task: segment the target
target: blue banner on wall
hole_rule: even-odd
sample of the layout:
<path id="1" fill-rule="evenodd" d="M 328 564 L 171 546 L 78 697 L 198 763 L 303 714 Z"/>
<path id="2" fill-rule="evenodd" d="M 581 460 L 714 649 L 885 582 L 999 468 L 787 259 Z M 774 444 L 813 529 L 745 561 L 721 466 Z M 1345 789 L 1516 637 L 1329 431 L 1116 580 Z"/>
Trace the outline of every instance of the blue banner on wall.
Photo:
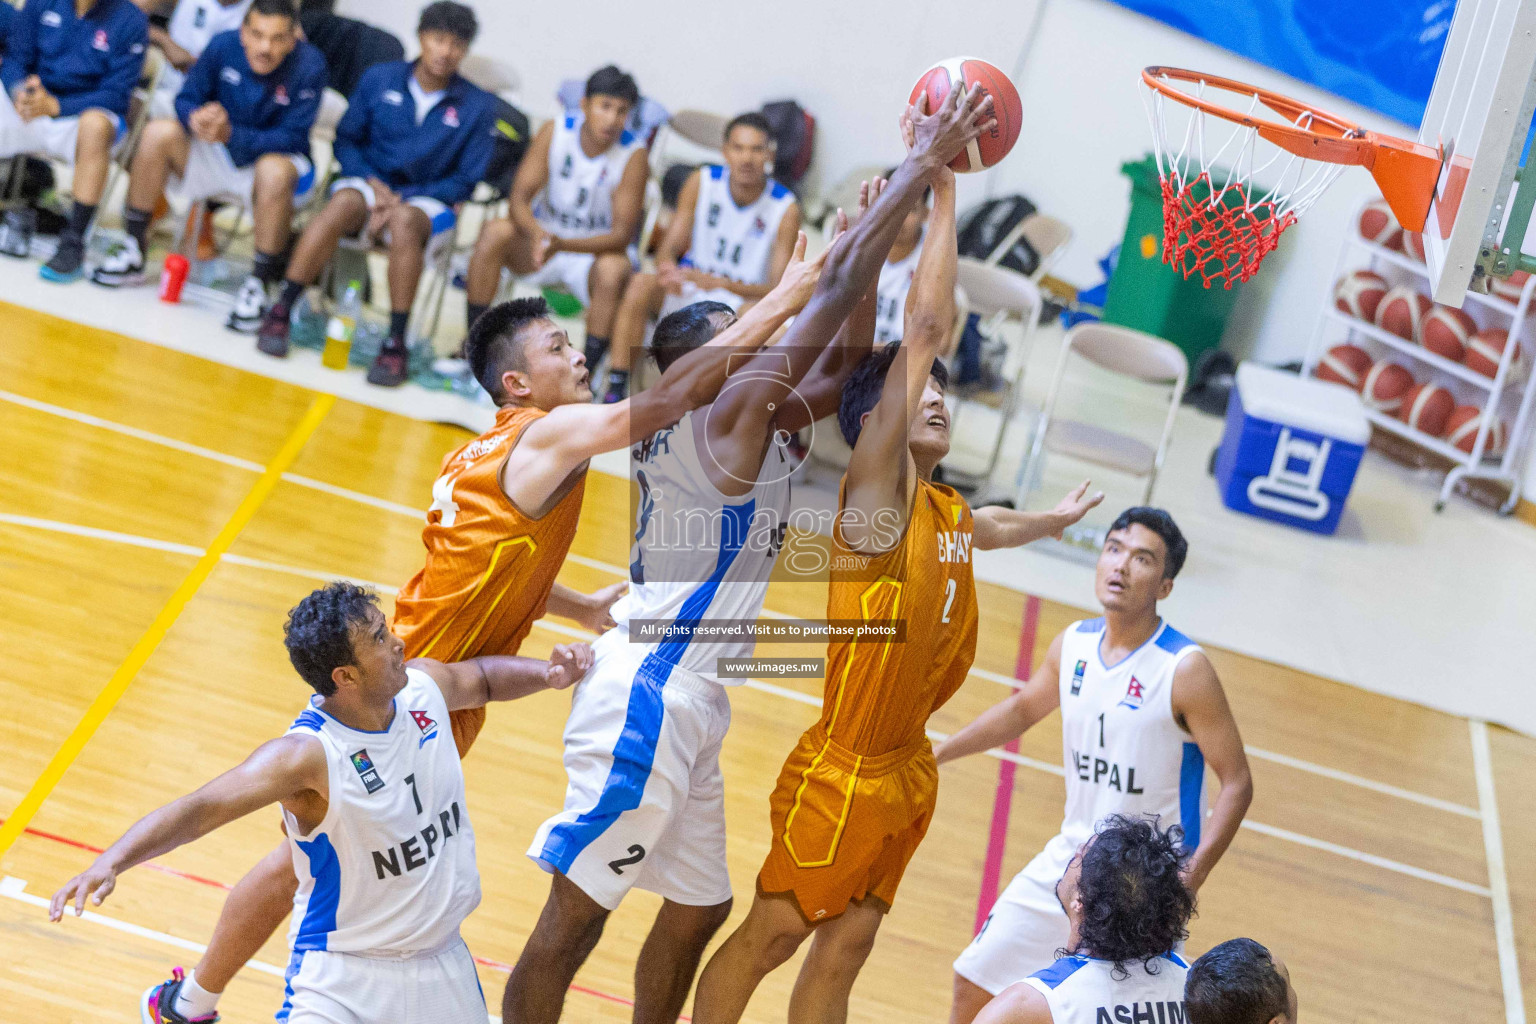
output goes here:
<path id="1" fill-rule="evenodd" d="M 1111 0 L 1116 3 L 1418 128 L 1422 119 L 1454 12 L 1454 0 Z"/>

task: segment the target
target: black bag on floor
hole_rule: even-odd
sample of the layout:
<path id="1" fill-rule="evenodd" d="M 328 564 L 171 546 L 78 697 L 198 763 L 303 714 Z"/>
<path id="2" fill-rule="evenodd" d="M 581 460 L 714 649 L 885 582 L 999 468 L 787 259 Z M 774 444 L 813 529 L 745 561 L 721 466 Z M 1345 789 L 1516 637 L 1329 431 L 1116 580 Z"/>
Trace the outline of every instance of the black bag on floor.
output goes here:
<path id="1" fill-rule="evenodd" d="M 1021 195 L 1010 195 L 987 201 L 967 211 L 961 218 L 957 228 L 959 255 L 980 260 L 987 260 L 1013 229 L 1037 210 L 1036 205 Z M 1030 243 L 1021 235 L 998 262 L 1002 266 L 1028 276 L 1039 266 L 1039 257 Z"/>

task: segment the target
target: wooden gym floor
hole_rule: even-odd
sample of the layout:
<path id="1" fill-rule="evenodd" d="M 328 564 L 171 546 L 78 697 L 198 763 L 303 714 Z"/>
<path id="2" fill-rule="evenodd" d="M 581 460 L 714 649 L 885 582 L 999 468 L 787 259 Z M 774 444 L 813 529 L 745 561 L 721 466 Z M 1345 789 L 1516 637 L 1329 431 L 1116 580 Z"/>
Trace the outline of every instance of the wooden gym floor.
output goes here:
<path id="1" fill-rule="evenodd" d="M 309 693 L 287 665 L 280 639 L 284 612 L 319 581 L 337 574 L 377 583 L 386 595 L 420 566 L 419 524 L 440 459 L 466 432 L 403 418 L 13 306 L 0 306 L 0 698 L 10 725 L 0 764 L 0 813 L 17 820 L 0 835 L 0 1019 L 92 1022 L 134 1020 L 136 996 L 175 963 L 194 963 L 229 886 L 279 839 L 276 811 L 251 817 L 127 876 L 99 915 L 50 926 L 41 902 L 145 811 L 213 776 L 286 727 Z M 1536 741 L 1211 648 L 1252 755 L 1257 794 L 1246 826 L 1202 893 L 1190 953 L 1237 934 L 1256 936 L 1289 960 L 1307 1021 L 1516 1021 L 1514 999 L 1536 1002 L 1536 823 L 1529 781 L 1536 776 Z M 938 814 L 853 996 L 855 1021 L 940 1021 L 946 1017 L 953 955 L 971 938 L 980 898 L 1006 880 L 1056 831 L 1061 811 L 1059 724 L 1054 716 L 1025 738 L 1019 754 L 973 758 L 945 769 Z M 536 824 L 563 800 L 560 736 L 568 698 L 553 693 L 495 709 L 466 766 L 486 898 L 464 928 L 493 1008 L 547 890 L 547 878 L 522 855 Z M 816 714 L 816 682 L 796 679 L 734 690 L 734 724 L 724 752 L 732 870 L 743 914 L 767 843 L 766 799 L 782 758 Z M 982 584 L 983 629 L 974 676 L 930 725 L 946 733 L 1004 695 L 1017 664 L 1041 657 L 1052 635 L 1084 612 Z M 637 891 L 615 915 L 567 1003 L 567 1020 L 627 1020 L 633 961 L 657 901 Z M 582 525 L 560 579 L 585 591 L 613 581 L 626 558 L 626 482 L 594 472 Z M 280 938 L 228 990 L 220 1008 L 229 1022 L 268 1020 L 281 1001 Z M 767 599 L 772 611 L 821 615 L 824 585 L 778 581 Z M 794 969 L 788 966 L 767 980 L 748 1014 L 752 1021 L 782 1020 Z M 540 655 L 576 631 L 556 622 L 535 629 L 525 653 Z M 1476 685 L 1476 654 L 1469 652 L 1464 683 Z"/>

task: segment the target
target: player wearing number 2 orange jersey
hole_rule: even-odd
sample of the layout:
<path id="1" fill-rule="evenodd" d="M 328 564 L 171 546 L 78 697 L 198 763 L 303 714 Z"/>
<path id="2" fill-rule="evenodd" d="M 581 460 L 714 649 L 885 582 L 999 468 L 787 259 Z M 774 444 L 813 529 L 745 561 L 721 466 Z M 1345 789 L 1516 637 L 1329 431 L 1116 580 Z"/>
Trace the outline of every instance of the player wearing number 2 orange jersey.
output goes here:
<path id="1" fill-rule="evenodd" d="M 974 658 L 978 622 L 971 549 L 1023 544 L 1075 523 L 1098 499 L 1081 501 L 1081 489 L 1054 513 L 1030 514 L 987 507 L 974 514 L 957 491 L 931 481 L 934 468 L 949 450 L 949 419 L 943 399 L 948 375 L 934 357 L 951 331 L 957 254 L 953 174 L 944 165 L 929 169 L 936 199 L 909 299 L 903 342 L 872 354 L 854 372 L 843 393 L 838 426 L 853 449 L 834 526 L 828 619 L 895 625 L 897 636 L 867 635 L 829 642 L 823 713 L 786 759 L 770 801 L 772 841 L 749 916 L 713 957 L 701 978 L 693 1018 L 700 1024 L 738 1021 L 761 978 L 785 961 L 814 929 L 818 934 L 795 985 L 788 1016 L 791 1023 L 845 1016 L 848 994 L 936 806 L 938 771 L 925 731 L 926 720 L 961 686 Z"/>
<path id="2" fill-rule="evenodd" d="M 825 256 L 806 261 L 803 233 L 789 267 L 772 293 L 714 340 L 676 361 L 651 388 L 630 400 L 594 406 L 584 356 L 550 317 L 542 299 L 512 301 L 482 313 L 465 344 L 471 368 L 499 407 L 494 428 L 450 455 L 436 484 L 423 538 L 428 553 L 425 566 L 398 595 L 394 630 L 406 643 L 406 657 L 453 661 L 488 654 L 513 655 L 536 619 L 549 611 L 605 628 L 608 606 L 622 593 L 622 584 L 587 598 L 553 582 L 575 533 L 588 460 L 637 442 L 715 398 L 726 377 L 730 354 L 761 347 L 811 297 Z M 157 1002 L 177 1013 L 196 1006 L 192 1018 L 211 1014 L 218 995 L 288 915 L 298 884 L 286 842 L 249 872 L 229 895 L 211 943 L 191 976 L 167 981 L 178 990 Z M 462 755 L 483 725 L 483 713 L 453 716 L 454 737 Z M 177 1017 L 167 1015 L 159 1024 L 175 1024 Z"/>

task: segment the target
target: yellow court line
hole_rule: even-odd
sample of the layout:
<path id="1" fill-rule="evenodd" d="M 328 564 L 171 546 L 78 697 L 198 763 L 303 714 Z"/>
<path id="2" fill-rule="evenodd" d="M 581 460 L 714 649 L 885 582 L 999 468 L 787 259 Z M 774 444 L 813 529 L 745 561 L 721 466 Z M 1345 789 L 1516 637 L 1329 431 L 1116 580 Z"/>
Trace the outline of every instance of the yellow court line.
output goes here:
<path id="1" fill-rule="evenodd" d="M 335 395 L 323 394 L 315 396 L 304 416 L 212 542 L 90 705 L 16 808 L 0 828 L 0 856 L 10 849 L 113 708 L 226 552 L 266 499 L 335 404 Z"/>

